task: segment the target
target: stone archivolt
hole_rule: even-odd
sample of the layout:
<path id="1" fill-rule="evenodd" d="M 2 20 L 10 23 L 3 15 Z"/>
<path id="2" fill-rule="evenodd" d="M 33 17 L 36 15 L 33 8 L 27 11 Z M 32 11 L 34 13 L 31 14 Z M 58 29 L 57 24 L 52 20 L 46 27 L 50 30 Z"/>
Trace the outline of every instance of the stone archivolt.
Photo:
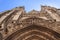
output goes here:
<path id="1" fill-rule="evenodd" d="M 59 14 L 60 14 L 58 9 L 53 7 L 46 6 L 42 6 L 41 9 L 41 11 L 39 11 L 33 10 L 27 13 L 25 12 L 24 7 L 18 7 L 14 9 L 4 12 L 0 14 L 1 15 L 0 18 L 0 40 L 60 40 L 60 20 L 59 16 L 60 18 Z"/>

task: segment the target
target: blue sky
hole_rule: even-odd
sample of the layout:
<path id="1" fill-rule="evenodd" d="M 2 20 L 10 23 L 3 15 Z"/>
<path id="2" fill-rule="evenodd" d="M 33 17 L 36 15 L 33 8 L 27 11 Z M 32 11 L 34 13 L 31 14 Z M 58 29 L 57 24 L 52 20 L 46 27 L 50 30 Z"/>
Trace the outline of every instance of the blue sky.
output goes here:
<path id="1" fill-rule="evenodd" d="M 40 10 L 42 4 L 43 5 L 52 6 L 53 7 L 60 8 L 60 0 L 0 0 L 0 12 L 7 10 L 9 10 L 16 7 L 23 6 L 24 6 L 26 11 L 29 11 L 35 9 L 36 10 Z"/>

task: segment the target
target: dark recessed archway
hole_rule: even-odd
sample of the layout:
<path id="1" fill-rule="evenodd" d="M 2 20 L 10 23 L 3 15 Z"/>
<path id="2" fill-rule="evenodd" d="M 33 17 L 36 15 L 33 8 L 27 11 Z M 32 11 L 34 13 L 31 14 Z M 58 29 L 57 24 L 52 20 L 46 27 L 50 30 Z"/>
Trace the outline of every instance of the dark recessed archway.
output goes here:
<path id="1" fill-rule="evenodd" d="M 41 39 L 46 40 L 49 39 L 49 40 L 57 40 L 59 37 L 60 34 L 57 33 L 58 33 L 52 30 L 41 26 L 38 26 L 38 25 L 30 25 L 30 26 L 24 28 L 17 31 L 9 36 L 9 37 L 6 38 L 5 40 L 17 40 L 18 39 L 18 40 L 25 40 L 26 37 L 28 37 L 26 40 L 33 38 L 34 39 L 34 36 L 36 36 L 37 37 L 36 35 L 40 35 L 40 37 Z M 28 37 L 28 36 L 31 36 L 31 37 Z M 38 36 L 38 39 L 39 39 L 39 36 Z M 44 38 L 41 38 L 43 36 Z M 31 35 L 33 35 L 33 37 Z M 35 38 L 36 39 L 36 38 Z M 45 39 L 44 39 L 45 38 Z"/>

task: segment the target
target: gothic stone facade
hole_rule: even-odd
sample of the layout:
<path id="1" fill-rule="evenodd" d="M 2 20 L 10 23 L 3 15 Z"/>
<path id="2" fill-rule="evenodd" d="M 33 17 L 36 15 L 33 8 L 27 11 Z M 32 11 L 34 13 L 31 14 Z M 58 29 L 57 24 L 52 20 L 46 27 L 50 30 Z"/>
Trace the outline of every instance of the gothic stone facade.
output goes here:
<path id="1" fill-rule="evenodd" d="M 23 6 L 21 7 L 17 7 L 11 10 L 9 10 L 5 12 L 0 13 L 0 40 L 60 40 L 60 9 L 54 8 L 55 7 L 45 6 L 41 6 L 41 11 L 31 10 L 33 11 L 27 12 L 26 12 L 24 7 Z"/>

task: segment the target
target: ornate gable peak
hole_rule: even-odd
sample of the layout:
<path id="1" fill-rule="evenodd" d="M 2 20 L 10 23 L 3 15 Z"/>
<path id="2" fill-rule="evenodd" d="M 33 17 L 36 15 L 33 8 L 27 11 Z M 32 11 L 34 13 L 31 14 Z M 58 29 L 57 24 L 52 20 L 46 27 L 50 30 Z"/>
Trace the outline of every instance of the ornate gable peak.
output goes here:
<path id="1" fill-rule="evenodd" d="M 32 14 L 36 14 L 40 12 L 33 9 L 33 10 L 27 13 Z"/>

